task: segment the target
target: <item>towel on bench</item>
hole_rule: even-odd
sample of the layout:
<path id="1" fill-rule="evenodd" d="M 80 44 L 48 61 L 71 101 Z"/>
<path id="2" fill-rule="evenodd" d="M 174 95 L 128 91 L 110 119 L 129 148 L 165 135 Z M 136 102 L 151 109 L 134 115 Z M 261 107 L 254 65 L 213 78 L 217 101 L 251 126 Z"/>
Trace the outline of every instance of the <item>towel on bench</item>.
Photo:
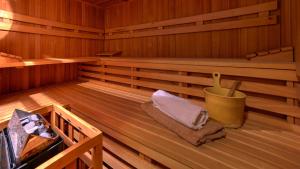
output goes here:
<path id="1" fill-rule="evenodd" d="M 206 124 L 202 128 L 197 130 L 191 129 L 185 126 L 173 119 L 169 117 L 162 112 L 154 106 L 152 102 L 142 103 L 141 107 L 144 111 L 156 121 L 163 125 L 176 134 L 190 143 L 197 146 L 201 144 L 209 142 L 220 138 L 225 137 L 225 132 L 222 125 L 219 123 L 211 119 L 208 120 Z"/>
<path id="2" fill-rule="evenodd" d="M 200 106 L 193 104 L 187 100 L 176 96 L 162 90 L 157 90 L 159 91 L 154 92 L 151 99 L 155 107 L 159 109 L 159 110 L 175 120 L 190 128 L 195 129 L 199 129 L 203 127 L 203 126 L 206 122 L 208 118 L 208 113 L 201 108 Z"/>

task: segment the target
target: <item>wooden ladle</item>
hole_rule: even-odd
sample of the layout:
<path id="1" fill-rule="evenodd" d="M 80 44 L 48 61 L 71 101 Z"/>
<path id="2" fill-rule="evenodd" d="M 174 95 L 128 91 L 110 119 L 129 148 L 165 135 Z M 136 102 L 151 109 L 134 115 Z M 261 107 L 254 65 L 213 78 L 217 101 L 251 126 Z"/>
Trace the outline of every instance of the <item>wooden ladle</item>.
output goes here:
<path id="1" fill-rule="evenodd" d="M 234 81 L 232 86 L 229 91 L 227 95 L 229 97 L 233 97 L 234 94 L 236 89 L 238 88 L 241 83 L 241 81 Z"/>

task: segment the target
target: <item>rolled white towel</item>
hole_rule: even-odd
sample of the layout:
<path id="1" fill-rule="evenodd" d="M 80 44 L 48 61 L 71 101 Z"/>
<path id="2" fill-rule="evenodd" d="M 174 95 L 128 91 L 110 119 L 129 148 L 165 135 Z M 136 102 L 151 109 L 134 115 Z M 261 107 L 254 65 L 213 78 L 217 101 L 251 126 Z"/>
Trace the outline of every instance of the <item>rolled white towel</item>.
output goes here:
<path id="1" fill-rule="evenodd" d="M 194 129 L 198 129 L 202 128 L 204 124 L 206 124 L 208 117 L 208 115 L 206 111 L 201 107 L 192 103 L 185 99 L 178 97 L 167 92 L 162 90 L 157 90 L 159 91 L 154 92 L 152 96 L 152 101 L 154 106 L 167 115 L 177 121 L 190 128 Z"/>

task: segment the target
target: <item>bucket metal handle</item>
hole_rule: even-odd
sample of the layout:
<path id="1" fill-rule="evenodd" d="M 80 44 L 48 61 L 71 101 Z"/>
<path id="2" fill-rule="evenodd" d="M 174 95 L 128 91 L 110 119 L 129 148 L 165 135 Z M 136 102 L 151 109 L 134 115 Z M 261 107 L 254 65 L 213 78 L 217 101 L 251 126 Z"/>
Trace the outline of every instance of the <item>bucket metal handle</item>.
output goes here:
<path id="1" fill-rule="evenodd" d="M 213 72 L 212 77 L 213 75 L 213 87 L 216 88 L 221 88 L 220 84 L 220 80 L 221 74 L 218 72 Z"/>

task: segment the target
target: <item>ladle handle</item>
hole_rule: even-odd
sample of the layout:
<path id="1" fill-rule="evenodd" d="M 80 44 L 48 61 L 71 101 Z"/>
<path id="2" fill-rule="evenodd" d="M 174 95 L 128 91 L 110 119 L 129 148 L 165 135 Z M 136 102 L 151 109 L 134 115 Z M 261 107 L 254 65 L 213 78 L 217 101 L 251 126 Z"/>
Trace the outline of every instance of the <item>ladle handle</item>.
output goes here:
<path id="1" fill-rule="evenodd" d="M 218 72 L 213 72 L 212 77 L 213 75 L 213 87 L 216 88 L 221 88 L 220 84 L 220 80 L 221 74 Z"/>
<path id="2" fill-rule="evenodd" d="M 232 86 L 227 95 L 229 97 L 233 97 L 234 94 L 236 89 L 238 88 L 241 82 L 239 81 L 234 81 L 233 85 Z"/>

